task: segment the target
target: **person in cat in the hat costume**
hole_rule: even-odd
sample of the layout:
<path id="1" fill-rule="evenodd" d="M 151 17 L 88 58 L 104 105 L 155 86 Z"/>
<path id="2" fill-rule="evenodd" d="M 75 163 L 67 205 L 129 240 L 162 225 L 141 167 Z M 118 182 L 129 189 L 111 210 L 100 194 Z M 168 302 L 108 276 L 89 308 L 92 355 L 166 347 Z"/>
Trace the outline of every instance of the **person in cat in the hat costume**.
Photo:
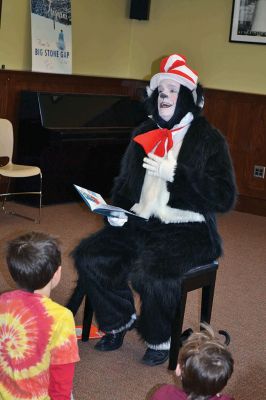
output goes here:
<path id="1" fill-rule="evenodd" d="M 202 88 L 197 82 L 198 74 L 187 66 L 185 57 L 174 54 L 162 60 L 159 73 L 153 76 L 147 89 L 146 104 L 151 117 L 134 131 L 131 141 L 122 160 L 120 174 L 115 180 L 112 195 L 112 204 L 132 211 L 144 218 L 128 217 L 124 214 L 116 217 L 108 217 L 108 223 L 98 232 L 82 240 L 72 253 L 79 277 L 77 285 L 81 296 L 87 293 L 91 301 L 99 327 L 106 334 L 94 347 L 101 351 L 111 351 L 121 347 L 126 332 L 135 327 L 147 346 L 142 362 L 148 365 L 157 365 L 167 361 L 170 345 L 171 322 L 179 300 L 180 286 L 180 278 L 184 272 L 217 259 L 222 253 L 221 241 L 216 227 L 215 214 L 227 212 L 233 207 L 235 200 L 235 182 L 233 170 L 226 140 L 219 131 L 210 125 L 200 114 L 204 101 Z M 131 288 L 140 296 L 141 310 L 137 320 Z M 69 301 L 69 309 L 75 309 L 75 298 Z"/>

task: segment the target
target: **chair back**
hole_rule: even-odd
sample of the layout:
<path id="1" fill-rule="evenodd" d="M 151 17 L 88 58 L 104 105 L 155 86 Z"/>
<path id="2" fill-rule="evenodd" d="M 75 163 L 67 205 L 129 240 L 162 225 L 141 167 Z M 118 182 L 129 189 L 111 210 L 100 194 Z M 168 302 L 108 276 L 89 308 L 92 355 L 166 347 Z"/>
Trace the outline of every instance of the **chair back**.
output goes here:
<path id="1" fill-rule="evenodd" d="M 12 124 L 9 120 L 0 118 L 0 157 L 9 157 L 9 162 L 11 162 L 12 161 L 13 151 L 14 138 L 13 137 L 13 128 Z"/>

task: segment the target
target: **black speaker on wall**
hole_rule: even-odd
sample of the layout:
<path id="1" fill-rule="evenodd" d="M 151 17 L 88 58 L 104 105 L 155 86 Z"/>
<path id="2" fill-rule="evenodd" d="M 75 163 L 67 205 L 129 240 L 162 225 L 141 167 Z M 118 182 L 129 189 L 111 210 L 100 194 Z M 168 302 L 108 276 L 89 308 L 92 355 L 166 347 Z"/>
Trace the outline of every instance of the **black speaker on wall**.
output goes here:
<path id="1" fill-rule="evenodd" d="M 149 19 L 150 5 L 150 0 L 131 0 L 130 9 L 130 19 L 144 20 L 148 20 Z"/>

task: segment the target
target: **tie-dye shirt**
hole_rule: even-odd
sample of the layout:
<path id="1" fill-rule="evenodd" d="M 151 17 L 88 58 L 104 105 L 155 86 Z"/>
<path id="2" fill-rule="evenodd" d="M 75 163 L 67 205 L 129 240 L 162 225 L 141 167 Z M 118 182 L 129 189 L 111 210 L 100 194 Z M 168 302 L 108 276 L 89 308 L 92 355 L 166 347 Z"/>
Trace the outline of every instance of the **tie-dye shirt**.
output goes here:
<path id="1" fill-rule="evenodd" d="M 0 400 L 22 400 L 26 399 L 37 400 L 50 400 L 48 393 L 49 381 L 49 365 L 59 365 L 73 363 L 79 360 L 78 350 L 73 315 L 69 310 L 45 296 L 20 290 L 16 290 L 0 295 Z"/>

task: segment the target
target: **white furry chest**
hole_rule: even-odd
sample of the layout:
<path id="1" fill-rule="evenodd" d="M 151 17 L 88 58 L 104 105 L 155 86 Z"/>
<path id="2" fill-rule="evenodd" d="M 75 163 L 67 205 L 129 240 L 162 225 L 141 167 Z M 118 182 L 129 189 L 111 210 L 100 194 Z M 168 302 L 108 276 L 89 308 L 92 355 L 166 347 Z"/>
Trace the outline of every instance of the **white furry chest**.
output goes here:
<path id="1" fill-rule="evenodd" d="M 168 203 L 170 194 L 167 190 L 166 181 L 163 180 L 157 177 L 151 176 L 146 173 L 145 176 L 139 203 L 137 203 L 131 208 L 137 214 L 145 218 L 149 218 L 153 215 L 159 217 L 160 212 L 161 213 Z"/>
<path id="2" fill-rule="evenodd" d="M 206 221 L 203 215 L 192 211 L 173 208 L 168 206 L 170 195 L 167 188 L 167 181 L 159 177 L 150 175 L 146 172 L 144 179 L 140 198 L 139 202 L 134 205 L 131 210 L 141 217 L 148 219 L 153 216 L 159 218 L 162 222 L 167 223 L 204 222 Z M 177 159 L 182 143 L 185 134 L 188 129 L 185 129 L 182 137 L 177 140 L 174 140 L 173 153 L 174 157 Z"/>

